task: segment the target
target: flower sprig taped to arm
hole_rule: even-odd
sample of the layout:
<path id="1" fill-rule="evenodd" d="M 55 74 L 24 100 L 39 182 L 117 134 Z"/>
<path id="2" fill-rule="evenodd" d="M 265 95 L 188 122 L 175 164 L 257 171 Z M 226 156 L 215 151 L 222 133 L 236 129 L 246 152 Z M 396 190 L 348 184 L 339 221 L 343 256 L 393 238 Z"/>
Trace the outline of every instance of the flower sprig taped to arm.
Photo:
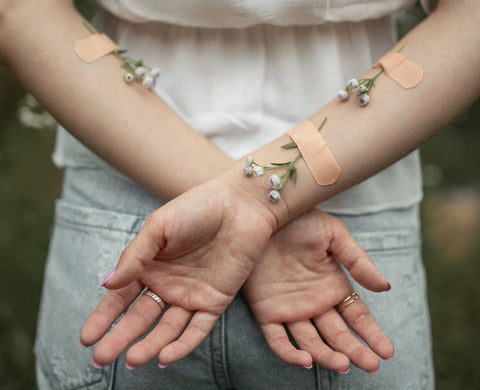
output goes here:
<path id="1" fill-rule="evenodd" d="M 317 129 L 310 120 L 306 120 L 287 133 L 294 141 L 281 146 L 282 148 L 287 149 L 297 148 L 299 152 L 293 160 L 280 163 L 272 163 L 268 166 L 264 166 L 254 161 L 253 157 L 248 156 L 244 168 L 244 175 L 262 177 L 266 171 L 280 169 L 284 170 L 283 174 L 275 174 L 269 177 L 269 183 L 271 187 L 269 194 L 269 201 L 276 202 L 281 199 L 281 191 L 290 179 L 297 181 L 297 171 L 295 164 L 301 156 L 303 158 L 318 185 L 329 185 L 334 183 L 339 177 L 341 170 L 320 133 L 320 131 L 325 123 L 327 118 L 325 117 Z"/>
<path id="2" fill-rule="evenodd" d="M 407 59 L 401 52 L 407 43 L 405 43 L 395 52 L 389 52 L 374 65 L 374 68 L 381 68 L 372 78 L 358 79 L 354 78 L 348 81 L 347 85 L 341 90 L 339 90 L 337 95 L 342 101 L 346 101 L 351 91 L 356 90 L 357 101 L 360 106 L 366 106 L 370 100 L 370 91 L 373 86 L 376 79 L 383 73 L 398 83 L 404 88 L 412 88 L 419 84 L 423 77 L 423 70 L 417 65 Z"/>
<path id="3" fill-rule="evenodd" d="M 74 50 L 81 59 L 89 63 L 93 62 L 107 54 L 112 53 L 123 62 L 123 66 L 127 71 L 124 76 L 124 80 L 128 83 L 136 80 L 142 83 L 144 87 L 150 90 L 154 89 L 157 80 L 160 75 L 159 68 L 151 68 L 145 65 L 142 59 L 138 60 L 133 60 L 125 55 L 126 50 L 121 50 L 109 37 L 104 34 L 99 34 L 89 23 L 84 20 L 82 24 L 93 34 L 89 37 L 74 43 Z"/>

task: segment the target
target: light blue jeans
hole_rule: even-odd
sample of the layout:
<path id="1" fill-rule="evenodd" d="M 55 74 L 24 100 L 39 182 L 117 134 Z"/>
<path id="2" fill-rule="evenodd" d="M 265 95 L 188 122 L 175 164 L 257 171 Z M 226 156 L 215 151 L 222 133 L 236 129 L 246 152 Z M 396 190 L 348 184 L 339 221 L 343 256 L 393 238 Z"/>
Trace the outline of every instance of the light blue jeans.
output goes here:
<path id="1" fill-rule="evenodd" d="M 203 343 L 188 357 L 160 370 L 156 359 L 132 371 L 126 370 L 124 355 L 111 365 L 98 370 L 91 365 L 93 348 L 84 348 L 79 341 L 79 333 L 82 325 L 106 291 L 99 287 L 103 279 L 115 266 L 121 252 L 140 229 L 146 217 L 162 204 L 155 197 L 128 181 L 100 170 L 90 169 L 66 169 L 62 196 L 56 206 L 55 226 L 49 252 L 40 311 L 35 349 L 38 386 L 40 390 L 53 389 L 203 390 L 230 389 L 266 390 L 319 389 L 338 390 L 342 389 L 363 390 L 370 389 L 407 390 L 434 389 L 429 321 L 425 287 L 425 278 L 420 253 L 418 207 L 356 216 L 339 216 L 392 284 L 392 290 L 382 294 L 371 293 L 356 285 L 356 289 L 382 327 L 392 339 L 395 346 L 394 360 L 382 362 L 380 372 L 375 375 L 368 374 L 354 367 L 348 375 L 341 375 L 317 366 L 310 370 L 285 364 L 271 352 L 242 294 L 238 295 Z"/>

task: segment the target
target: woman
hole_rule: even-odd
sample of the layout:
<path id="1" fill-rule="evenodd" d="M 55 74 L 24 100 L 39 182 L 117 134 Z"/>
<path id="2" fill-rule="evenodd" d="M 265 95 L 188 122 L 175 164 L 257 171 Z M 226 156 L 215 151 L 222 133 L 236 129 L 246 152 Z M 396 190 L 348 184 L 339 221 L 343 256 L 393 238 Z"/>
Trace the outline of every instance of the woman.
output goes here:
<path id="1" fill-rule="evenodd" d="M 381 6 L 343 7 L 330 3 L 322 13 L 315 8 L 285 8 L 266 21 L 262 12 L 237 12 L 238 8 L 224 6 L 219 13 L 206 12 L 198 29 L 199 9 L 192 18 L 185 9 L 157 12 L 146 3 L 140 10 L 124 3 L 106 3 L 110 11 L 131 21 L 164 15 L 158 23 L 134 24 L 113 18 L 109 23 L 112 36 L 134 56 L 151 50 L 140 45 L 145 35 L 158 49 L 158 58 L 144 58 L 160 66 L 168 76 L 157 92 L 173 109 L 225 149 L 235 145 L 234 159 L 280 135 L 330 100 L 325 81 L 330 78 L 340 88 L 345 80 L 368 67 L 394 44 L 385 33 L 390 28 L 386 18 L 373 20 L 399 6 L 395 1 Z M 156 108 L 165 135 L 175 131 L 175 142 L 170 148 L 169 137 L 155 138 L 149 128 L 158 118 L 138 102 L 136 86 L 129 91 L 117 83 L 118 72 L 111 72 L 115 59 L 106 59 L 87 67 L 78 66 L 75 54 L 64 54 L 81 32 L 81 25 L 70 26 L 72 11 L 67 4 L 54 2 L 21 8 L 4 1 L 11 8 L 3 26 L 2 53 L 6 61 L 72 133 L 113 165 L 162 198 L 171 199 L 201 181 L 217 176 L 212 166 L 227 168 L 232 163 L 208 142 L 189 133 L 187 126 L 160 103 L 148 103 Z M 418 251 L 416 205 L 420 198 L 418 178 L 411 180 L 411 173 L 419 170 L 413 155 L 394 167 L 322 205 L 324 210 L 339 213 L 364 246 L 374 253 L 383 250 L 374 260 L 393 285 L 406 286 L 382 302 L 370 303 L 369 296 L 360 292 L 397 346 L 395 362 L 381 370 L 378 378 L 365 380 L 357 369 L 343 377 L 315 366 L 315 372 L 304 370 L 294 377 L 318 384 L 328 382 L 346 387 L 364 383 L 367 388 L 387 383 L 393 388 L 431 386 L 431 364 L 429 348 L 428 323 Z M 99 160 L 61 133 L 55 158 L 60 165 L 72 167 L 67 170 L 63 202 L 59 204 L 58 221 L 47 272 L 43 311 L 48 314 L 49 304 L 75 314 L 80 306 L 85 314 L 102 293 L 92 298 L 92 292 L 114 264 L 114 259 L 137 231 L 143 217 L 159 205 L 158 201 L 115 173 L 108 175 L 97 167 L 113 172 Z M 353 113 L 357 130 L 348 121 L 352 107 L 331 105 L 311 119 L 318 124 L 327 113 L 329 126 L 322 131 L 343 172 L 338 184 L 320 190 L 308 182 L 308 169 L 299 169 L 299 182 L 281 192 L 291 211 L 287 217 L 267 204 L 266 209 L 283 222 L 258 224 L 263 233 L 251 257 L 258 257 L 269 234 L 294 216 L 384 168 L 414 149 L 479 94 L 470 79 L 460 77 L 458 81 L 464 93 L 446 111 L 437 106 L 425 111 L 425 98 L 435 90 L 427 77 L 418 89 L 406 93 L 388 80 L 379 78 L 372 96 L 380 94 L 379 103 Z M 112 377 L 116 386 L 133 386 L 129 379 L 156 384 L 165 381 L 165 388 L 174 388 L 175 377 L 183 373 L 179 386 L 184 389 L 190 376 L 197 387 L 208 370 L 192 371 L 192 367 L 210 367 L 209 358 L 202 359 L 202 351 L 168 367 L 156 377 L 136 370 L 134 375 L 122 371 L 123 365 L 79 373 L 64 364 L 68 353 L 45 346 L 66 344 L 72 335 L 63 332 L 64 327 L 47 329 L 45 314 L 41 314 L 39 332 L 38 353 L 43 372 L 49 365 L 63 388 L 96 383 L 101 387 Z M 443 82 L 434 60 L 442 59 L 442 71 L 454 68 L 452 57 L 467 53 L 466 69 L 475 69 L 474 51 L 452 44 L 458 36 L 450 20 L 465 19 L 464 29 L 474 36 L 469 41 L 473 47 L 479 36 L 471 33 L 471 3 L 467 2 L 464 9 L 445 0 L 431 18 L 412 33 L 403 52 L 424 67 L 426 74 L 438 76 L 437 86 Z M 253 367 L 264 373 L 273 364 L 253 365 L 236 350 L 226 357 L 238 356 L 235 372 L 225 371 L 223 365 L 215 371 L 215 380 L 227 387 L 239 387 L 253 377 L 260 379 L 255 388 L 272 388 L 271 375 L 253 376 Z M 215 189 L 223 200 L 222 188 L 247 187 L 261 214 L 264 206 L 251 180 L 236 187 L 227 174 L 222 180 L 196 190 L 193 194 L 203 194 L 204 189 Z M 229 308 L 232 318 L 247 318 L 248 335 L 260 334 L 240 295 Z M 414 134 L 392 125 L 392 113 L 410 111 L 422 103 L 423 113 L 414 112 L 405 123 L 407 129 L 422 129 Z M 17 31 L 16 14 L 36 20 L 41 28 L 33 29 L 38 40 L 33 39 L 31 31 Z M 296 27 L 292 26 L 352 19 L 366 19 L 359 24 L 346 23 Z M 191 192 L 166 209 L 176 213 L 175 205 L 192 207 Z M 38 76 L 55 73 L 56 88 L 46 93 L 46 82 Z M 254 158 L 268 163 L 278 153 L 276 147 Z M 219 324 L 210 337 L 225 343 L 224 326 Z M 93 65 L 107 88 L 91 88 L 97 79 L 91 75 Z M 106 286 L 120 288 L 122 272 L 118 271 Z M 182 153 L 182 159 L 171 159 L 149 151 L 156 148 L 172 155 Z M 56 276 L 64 264 L 66 273 L 80 280 L 77 289 L 70 278 Z M 59 58 L 44 55 L 49 42 L 54 43 Z M 166 161 L 172 162 L 158 181 L 151 178 L 159 167 L 166 170 Z M 259 344 L 258 361 L 265 362 L 268 348 Z M 325 75 L 321 88 L 311 88 L 312 80 Z M 237 130 L 257 128 L 262 130 L 247 137 Z M 65 263 L 65 258 L 81 254 L 82 262 Z M 161 364 L 173 363 L 176 357 L 160 355 Z M 91 249 L 92 265 L 87 273 L 84 261 Z M 16 37 L 24 49 L 13 51 L 14 40 L 5 38 Z M 176 297 L 154 290 L 170 304 Z M 163 22 L 188 24 L 192 27 L 172 27 Z M 200 209 L 197 222 L 203 219 L 208 208 Z M 33 57 L 37 63 L 33 70 L 26 62 Z M 95 236 L 85 226 L 96 223 Z M 387 130 L 381 134 L 372 117 Z M 279 373 L 275 379 L 291 388 Z M 285 376 L 293 371 L 277 365 Z M 115 247 L 104 244 L 123 241 L 123 245 Z M 420 52 L 428 46 L 430 59 Z M 407 378 L 400 377 L 404 372 L 417 373 Z M 106 250 L 100 256 L 94 244 Z M 345 75 L 336 71 L 340 61 Z M 69 295 L 59 303 L 59 293 Z M 163 221 L 166 210 L 156 214 Z M 75 241 L 81 252 L 69 246 Z M 77 118 L 87 110 L 89 117 Z M 425 116 L 435 114 L 436 122 Z M 352 147 L 352 137 L 360 141 Z M 192 60 L 197 72 L 191 72 Z M 297 76 L 291 81 L 285 74 Z M 97 280 L 88 279 L 92 272 Z M 109 109 L 112 117 L 103 115 Z M 289 196 L 291 188 L 299 189 Z M 98 242 L 104 234 L 106 242 Z M 69 247 L 60 247 L 63 240 Z M 112 96 L 118 97 L 112 106 Z M 393 251 L 401 243 L 402 249 Z"/>

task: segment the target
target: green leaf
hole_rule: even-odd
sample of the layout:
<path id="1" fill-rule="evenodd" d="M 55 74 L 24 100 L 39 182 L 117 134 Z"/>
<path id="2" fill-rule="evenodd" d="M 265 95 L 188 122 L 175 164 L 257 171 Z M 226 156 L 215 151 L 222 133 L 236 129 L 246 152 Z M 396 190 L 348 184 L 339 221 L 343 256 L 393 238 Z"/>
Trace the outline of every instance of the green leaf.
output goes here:
<path id="1" fill-rule="evenodd" d="M 298 145 L 294 142 L 292 142 L 281 146 L 281 148 L 287 149 L 292 148 L 296 148 L 297 146 Z"/>

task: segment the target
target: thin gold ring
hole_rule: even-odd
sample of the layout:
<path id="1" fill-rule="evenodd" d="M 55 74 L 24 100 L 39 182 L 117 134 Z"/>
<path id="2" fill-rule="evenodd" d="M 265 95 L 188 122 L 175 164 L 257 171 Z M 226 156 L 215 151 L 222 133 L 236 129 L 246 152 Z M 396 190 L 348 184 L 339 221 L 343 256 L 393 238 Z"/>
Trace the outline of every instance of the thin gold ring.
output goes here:
<path id="1" fill-rule="evenodd" d="M 337 309 L 340 313 L 344 311 L 348 306 L 360 298 L 358 294 L 359 293 L 354 292 L 353 293 L 345 298 L 341 303 L 337 305 Z"/>
<path id="2" fill-rule="evenodd" d="M 166 305 L 166 303 L 155 293 L 149 288 L 147 288 L 143 293 L 142 295 L 148 296 L 158 303 L 162 311 L 165 309 Z"/>

